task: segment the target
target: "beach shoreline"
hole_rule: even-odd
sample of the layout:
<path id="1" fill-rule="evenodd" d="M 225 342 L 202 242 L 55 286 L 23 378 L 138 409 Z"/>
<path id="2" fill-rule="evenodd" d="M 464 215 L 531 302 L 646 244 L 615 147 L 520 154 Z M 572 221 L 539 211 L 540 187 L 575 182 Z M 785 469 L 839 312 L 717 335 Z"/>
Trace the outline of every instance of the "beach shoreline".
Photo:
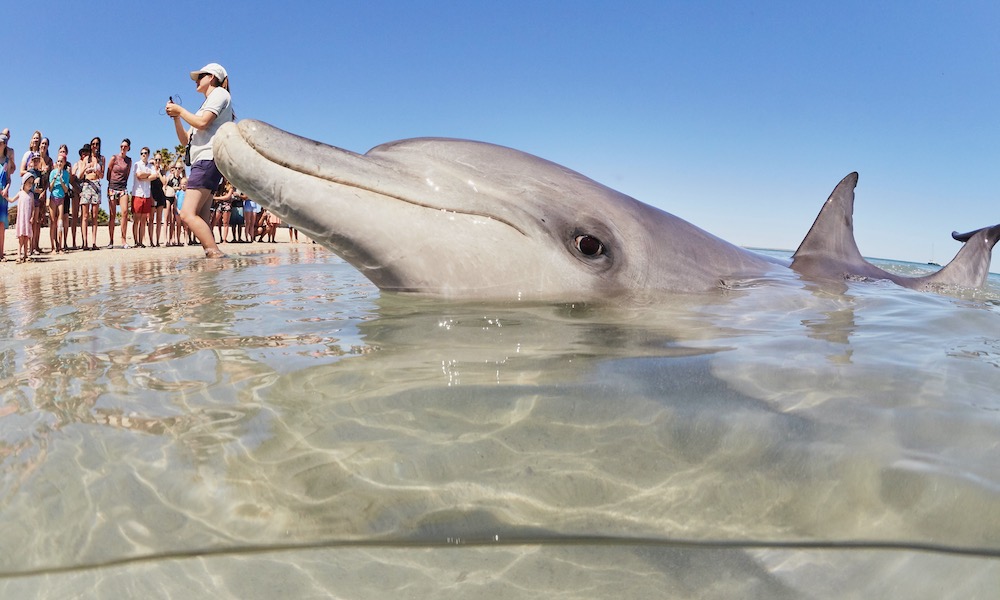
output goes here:
<path id="1" fill-rule="evenodd" d="M 115 264 L 123 264 L 168 258 L 204 258 L 204 252 L 200 244 L 175 247 L 164 246 L 126 249 L 121 247 L 120 231 L 116 231 L 115 248 L 107 249 L 110 239 L 108 229 L 106 225 L 98 228 L 97 241 L 98 250 L 86 251 L 80 249 L 57 253 L 48 248 L 49 240 L 49 227 L 44 227 L 41 231 L 42 254 L 31 256 L 34 260 L 20 264 L 16 262 L 18 251 L 18 241 L 12 227 L 5 231 L 3 262 L 0 262 L 0 279 L 9 279 L 55 271 Z M 275 242 L 223 243 L 218 247 L 228 255 L 244 254 L 258 252 L 269 252 L 281 247 L 313 246 L 313 242 L 299 231 L 299 242 L 291 242 L 288 227 L 279 227 Z M 82 241 L 78 234 L 77 243 L 81 245 Z M 72 248 L 72 238 L 68 241 Z"/>

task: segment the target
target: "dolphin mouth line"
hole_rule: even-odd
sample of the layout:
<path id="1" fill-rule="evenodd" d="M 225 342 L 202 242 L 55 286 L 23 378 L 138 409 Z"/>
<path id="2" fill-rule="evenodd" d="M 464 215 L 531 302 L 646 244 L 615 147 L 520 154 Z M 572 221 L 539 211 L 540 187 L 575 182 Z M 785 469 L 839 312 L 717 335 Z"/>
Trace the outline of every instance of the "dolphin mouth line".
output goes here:
<path id="1" fill-rule="evenodd" d="M 396 194 L 377 189 L 377 188 L 333 176 L 317 174 L 270 153 L 264 148 L 259 147 L 245 137 L 241 131 L 240 136 L 247 145 L 263 158 L 270 162 L 299 174 L 319 179 L 338 185 L 371 193 L 417 207 L 431 210 L 487 219 L 506 225 L 523 236 L 529 237 L 525 230 L 506 219 L 482 212 L 466 211 L 427 204 Z M 325 147 L 347 152 L 341 149 L 325 144 L 317 144 Z M 360 158 L 365 158 L 362 154 Z"/>

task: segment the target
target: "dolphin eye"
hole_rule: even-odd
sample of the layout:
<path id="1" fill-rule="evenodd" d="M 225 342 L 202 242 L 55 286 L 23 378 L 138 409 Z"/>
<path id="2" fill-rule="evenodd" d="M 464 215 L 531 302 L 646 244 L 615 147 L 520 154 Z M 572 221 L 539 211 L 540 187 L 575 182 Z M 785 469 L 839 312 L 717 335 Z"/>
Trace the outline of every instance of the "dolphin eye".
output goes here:
<path id="1" fill-rule="evenodd" d="M 598 256 L 603 254 L 605 249 L 603 243 L 598 239 L 589 235 L 580 235 L 575 238 L 575 246 L 584 256 Z"/>

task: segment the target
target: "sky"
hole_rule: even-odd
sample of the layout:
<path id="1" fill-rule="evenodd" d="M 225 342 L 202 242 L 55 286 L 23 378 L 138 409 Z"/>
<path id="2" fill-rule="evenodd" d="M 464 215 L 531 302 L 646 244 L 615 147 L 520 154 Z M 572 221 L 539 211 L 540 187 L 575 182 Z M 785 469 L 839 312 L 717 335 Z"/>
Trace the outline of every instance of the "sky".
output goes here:
<path id="1" fill-rule="evenodd" d="M 514 147 L 561 164 L 742 246 L 795 250 L 838 180 L 859 171 L 854 223 L 859 248 L 865 256 L 919 262 L 947 262 L 960 247 L 949 234 L 1000 223 L 998 113 L 1000 105 L 1000 3 L 993 1 L 645 1 L 347 1 L 134 3 L 55 0 L 42 13 L 24 2 L 3 8 L 7 65 L 0 101 L 0 127 L 9 127 L 19 160 L 34 130 L 75 151 L 96 134 L 108 154 L 128 136 L 135 159 L 141 146 L 173 148 L 177 143 L 171 121 L 158 113 L 170 95 L 179 95 L 189 110 L 201 104 L 188 73 L 214 61 L 228 68 L 236 117 L 260 119 L 294 133 L 360 153 L 391 140 L 424 136 L 468 138 Z"/>

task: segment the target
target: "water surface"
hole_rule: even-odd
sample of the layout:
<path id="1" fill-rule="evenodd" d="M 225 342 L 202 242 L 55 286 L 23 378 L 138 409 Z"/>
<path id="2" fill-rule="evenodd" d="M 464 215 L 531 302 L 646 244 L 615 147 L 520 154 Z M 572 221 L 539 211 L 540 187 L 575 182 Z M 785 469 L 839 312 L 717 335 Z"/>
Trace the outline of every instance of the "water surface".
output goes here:
<path id="1" fill-rule="evenodd" d="M 649 306 L 461 304 L 382 295 L 355 270 L 319 247 L 304 246 L 220 262 L 178 258 L 48 273 L 0 283 L 0 535 L 8 552 L 0 553 L 3 597 L 194 597 L 390 597 L 829 597 L 989 598 L 1000 588 L 1000 311 L 1000 288 L 946 295 L 919 293 L 876 281 L 827 286 L 786 278 L 735 282 L 719 293 L 673 297 Z"/>

